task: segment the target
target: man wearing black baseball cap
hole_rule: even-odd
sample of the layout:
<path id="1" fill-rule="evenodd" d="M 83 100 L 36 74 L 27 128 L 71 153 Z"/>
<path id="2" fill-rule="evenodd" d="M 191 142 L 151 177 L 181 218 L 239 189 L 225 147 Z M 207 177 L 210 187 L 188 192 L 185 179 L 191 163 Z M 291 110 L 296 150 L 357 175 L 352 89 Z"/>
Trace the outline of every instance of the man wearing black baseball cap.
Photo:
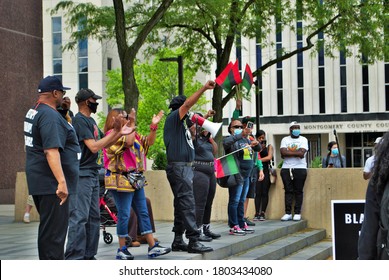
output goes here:
<path id="1" fill-rule="evenodd" d="M 96 112 L 98 104 L 97 100 L 103 98 L 97 95 L 90 89 L 81 89 L 76 95 L 75 100 L 80 111 L 74 116 L 72 124 L 77 134 L 80 147 L 82 152 L 80 162 L 78 185 L 78 191 L 76 196 L 69 196 L 69 210 L 70 216 L 69 223 L 68 240 L 65 255 L 65 259 L 94 259 L 98 249 L 100 225 L 99 192 L 100 188 L 99 181 L 99 170 L 102 164 L 101 149 L 113 145 L 121 136 L 129 134 L 136 130 L 125 125 L 121 126 L 122 115 L 115 119 L 115 124 L 113 132 L 103 138 L 103 136 L 91 114 Z"/>
<path id="2" fill-rule="evenodd" d="M 53 92 L 51 91 L 57 90 L 62 91 L 66 93 L 66 90 L 70 90 L 70 88 L 69 87 L 65 87 L 63 86 L 61 81 L 55 76 L 48 76 L 46 77 L 40 81 L 38 88 L 38 93 Z"/>
<path id="3" fill-rule="evenodd" d="M 39 97 L 36 104 L 27 112 L 24 123 L 24 130 L 26 157 L 26 174 L 29 192 L 33 197 L 36 208 L 40 216 L 40 222 L 38 234 L 38 247 L 39 259 L 47 260 L 52 259 L 64 259 L 64 246 L 68 227 L 69 213 L 69 203 L 68 195 L 75 194 L 79 172 L 79 157 L 81 152 L 76 134 L 73 128 L 60 114 L 56 109 L 62 102 L 65 91 L 71 89 L 63 86 L 61 81 L 56 76 L 48 76 L 40 81 L 38 88 Z"/>

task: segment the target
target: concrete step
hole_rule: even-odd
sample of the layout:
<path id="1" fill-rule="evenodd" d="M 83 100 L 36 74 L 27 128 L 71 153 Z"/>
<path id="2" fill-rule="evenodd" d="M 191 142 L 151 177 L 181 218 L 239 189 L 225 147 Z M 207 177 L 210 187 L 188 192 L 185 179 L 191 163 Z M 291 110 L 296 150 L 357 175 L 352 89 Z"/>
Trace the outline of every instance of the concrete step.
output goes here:
<path id="1" fill-rule="evenodd" d="M 198 254 L 191 257 L 190 259 L 199 260 L 213 260 L 228 259 L 232 256 L 238 255 L 255 247 L 263 245 L 288 235 L 305 229 L 307 225 L 307 221 L 292 222 L 294 221 L 283 222 L 275 220 L 268 220 L 257 224 L 253 229 L 255 229 L 255 233 L 244 236 L 239 236 L 229 235 L 227 230 L 220 240 L 214 241 L 208 244 L 203 244 L 213 247 L 214 251 L 202 255 Z"/>
<path id="2" fill-rule="evenodd" d="M 245 252 L 233 255 L 227 258 L 231 260 L 278 260 L 283 259 L 292 254 L 305 248 L 309 247 L 318 242 L 322 241 L 326 235 L 325 230 L 321 229 L 305 229 L 294 233 L 283 236 L 275 240 L 259 246 L 250 249 Z M 327 256 L 323 259 L 325 259 L 329 256 Z M 299 256 L 302 257 L 303 255 Z"/>
<path id="3" fill-rule="evenodd" d="M 307 247 L 292 254 L 282 259 L 285 260 L 325 260 L 331 258 L 332 258 L 332 241 L 328 240 L 324 240 Z"/>

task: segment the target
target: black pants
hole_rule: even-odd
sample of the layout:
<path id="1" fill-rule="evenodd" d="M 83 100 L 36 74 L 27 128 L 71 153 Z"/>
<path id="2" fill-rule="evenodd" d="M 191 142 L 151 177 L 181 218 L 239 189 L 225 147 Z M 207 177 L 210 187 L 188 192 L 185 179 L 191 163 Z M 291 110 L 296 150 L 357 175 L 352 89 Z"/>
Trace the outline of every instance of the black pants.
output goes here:
<path id="1" fill-rule="evenodd" d="M 166 169 L 167 177 L 174 195 L 174 223 L 173 232 L 179 235 L 185 232 L 187 238 L 193 241 L 197 240 L 199 236 L 199 232 L 196 224 L 195 207 L 195 202 L 193 192 L 193 168 L 186 163 L 177 162 L 179 163 L 169 163 Z"/>
<path id="2" fill-rule="evenodd" d="M 194 170 L 193 189 L 195 201 L 196 217 L 196 222 L 198 229 L 204 224 L 209 224 L 210 222 L 212 204 L 215 196 L 216 188 L 216 179 L 213 166 L 201 165 L 195 165 Z"/>
<path id="3" fill-rule="evenodd" d="M 38 251 L 40 260 L 64 260 L 64 248 L 65 240 L 68 228 L 69 212 L 69 205 L 68 200 L 62 205 L 60 205 L 60 199 L 54 194 L 52 195 L 33 195 L 34 202 L 37 210 L 40 216 L 40 222 L 38 232 Z"/>
<path id="4" fill-rule="evenodd" d="M 293 198 L 295 201 L 294 210 L 294 214 L 300 214 L 302 206 L 303 200 L 303 190 L 305 182 L 307 175 L 307 169 L 281 169 L 281 177 L 284 185 L 285 195 L 285 214 L 292 214 L 292 208 Z"/>
<path id="5" fill-rule="evenodd" d="M 256 187 L 255 204 L 255 208 L 256 212 L 255 216 L 257 216 L 262 212 L 266 212 L 267 207 L 269 199 L 269 190 L 271 185 L 270 180 L 269 169 L 267 168 L 263 170 L 264 175 L 264 179 L 261 181 L 256 180 Z"/>

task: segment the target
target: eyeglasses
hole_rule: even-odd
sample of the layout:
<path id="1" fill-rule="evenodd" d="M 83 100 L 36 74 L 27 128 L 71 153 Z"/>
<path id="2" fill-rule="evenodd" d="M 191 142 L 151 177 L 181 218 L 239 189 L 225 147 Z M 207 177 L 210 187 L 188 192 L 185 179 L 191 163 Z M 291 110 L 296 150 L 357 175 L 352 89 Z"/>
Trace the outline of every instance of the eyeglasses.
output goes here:
<path id="1" fill-rule="evenodd" d="M 232 128 L 238 128 L 243 129 L 243 126 L 241 125 L 234 125 L 236 126 L 232 126 Z"/>

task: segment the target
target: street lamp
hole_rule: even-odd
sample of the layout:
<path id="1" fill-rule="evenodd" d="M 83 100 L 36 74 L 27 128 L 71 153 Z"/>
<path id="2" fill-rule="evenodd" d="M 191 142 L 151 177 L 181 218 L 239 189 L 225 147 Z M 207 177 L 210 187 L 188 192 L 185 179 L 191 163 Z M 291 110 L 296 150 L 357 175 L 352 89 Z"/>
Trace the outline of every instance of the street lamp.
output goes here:
<path id="1" fill-rule="evenodd" d="M 184 90 L 183 89 L 183 60 L 182 56 L 179 56 L 175 57 L 162 58 L 158 59 L 161 61 L 165 61 L 169 62 L 174 61 L 178 63 L 178 81 L 179 91 L 179 95 L 183 95 Z"/>

